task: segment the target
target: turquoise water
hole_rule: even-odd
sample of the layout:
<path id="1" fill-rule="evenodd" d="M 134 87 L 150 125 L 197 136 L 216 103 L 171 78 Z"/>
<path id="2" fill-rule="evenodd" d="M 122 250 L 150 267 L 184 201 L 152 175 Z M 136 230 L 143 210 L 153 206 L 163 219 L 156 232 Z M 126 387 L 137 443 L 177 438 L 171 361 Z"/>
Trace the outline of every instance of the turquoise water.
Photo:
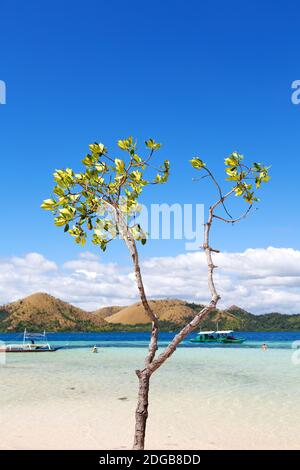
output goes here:
<path id="1" fill-rule="evenodd" d="M 95 345 L 102 347 L 146 347 L 149 340 L 149 333 L 135 332 L 123 332 L 117 333 L 113 332 L 111 333 L 48 333 L 48 339 L 51 344 L 66 348 L 81 347 L 88 347 Z M 258 348 L 265 342 L 270 348 L 281 349 L 290 349 L 294 341 L 300 340 L 300 332 L 245 332 L 241 333 L 234 333 L 237 338 L 241 337 L 246 338 L 245 344 L 237 345 L 212 345 L 209 347 L 234 348 Z M 0 341 L 8 342 L 17 342 L 22 341 L 22 334 L 0 334 Z M 160 333 L 160 338 L 159 343 L 161 347 L 165 347 L 173 337 L 175 333 Z M 188 340 L 196 335 L 193 333 L 186 338 L 179 347 L 190 348 L 197 348 L 206 346 L 192 343 Z"/>
<path id="2" fill-rule="evenodd" d="M 188 449 L 207 448 L 300 448 L 300 364 L 298 351 L 292 348 L 292 343 L 300 338 L 300 333 L 242 333 L 248 340 L 242 345 L 230 346 L 204 347 L 185 342 L 165 365 L 154 374 L 151 383 L 151 405 L 148 432 L 148 448 L 184 448 Z M 137 381 L 134 371 L 143 365 L 148 335 L 143 333 L 119 333 L 83 334 L 49 334 L 50 343 L 64 347 L 55 353 L 31 354 L 6 354 L 6 363 L 0 366 L 0 403 L 2 423 L 6 430 L 5 439 L 0 446 L 7 448 L 130 448 L 137 389 Z M 161 335 L 160 349 L 174 335 L 166 333 Z M 15 335 L 1 335 L 0 340 L 15 341 Z M 91 354 L 91 347 L 95 344 L 99 345 L 99 354 Z M 264 341 L 270 348 L 262 352 L 261 345 Z M 27 432 L 30 421 L 31 433 Z"/>

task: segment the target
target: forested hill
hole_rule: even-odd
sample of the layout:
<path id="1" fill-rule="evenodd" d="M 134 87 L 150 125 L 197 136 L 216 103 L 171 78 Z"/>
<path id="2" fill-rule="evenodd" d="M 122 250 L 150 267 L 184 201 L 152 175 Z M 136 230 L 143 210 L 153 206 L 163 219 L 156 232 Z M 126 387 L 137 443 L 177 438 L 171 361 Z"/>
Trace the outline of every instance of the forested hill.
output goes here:
<path id="1" fill-rule="evenodd" d="M 59 299 L 53 297 L 45 293 L 37 293 L 28 297 L 0 307 L 0 332 L 22 331 L 26 328 L 32 331 L 40 331 L 45 330 L 49 332 L 70 331 L 148 331 L 151 327 L 149 320 L 140 302 L 127 306 L 113 306 L 101 308 L 93 312 L 87 312 Z M 234 305 L 225 310 L 217 310 L 211 313 L 201 324 L 201 329 L 233 329 L 237 331 L 300 331 L 300 315 L 289 315 L 277 313 L 271 313 L 260 315 L 254 315 Z M 171 299 L 151 300 L 150 305 L 160 319 L 161 331 L 177 331 L 194 317 L 196 311 L 200 311 L 203 306 L 181 300 Z"/>
<path id="2" fill-rule="evenodd" d="M 291 315 L 275 312 L 257 315 L 248 312 L 237 306 L 232 306 L 224 311 L 214 311 L 208 318 L 204 320 L 201 326 L 202 329 L 215 329 L 217 324 L 218 324 L 219 329 L 232 329 L 242 331 L 300 331 L 300 314 Z M 198 311 L 201 306 L 196 304 L 187 304 L 192 308 Z"/>

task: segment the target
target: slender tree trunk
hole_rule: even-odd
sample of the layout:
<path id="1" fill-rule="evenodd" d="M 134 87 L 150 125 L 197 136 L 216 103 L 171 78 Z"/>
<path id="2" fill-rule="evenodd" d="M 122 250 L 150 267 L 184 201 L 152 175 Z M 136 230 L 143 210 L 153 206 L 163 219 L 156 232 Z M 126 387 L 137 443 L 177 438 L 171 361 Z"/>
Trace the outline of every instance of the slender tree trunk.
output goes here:
<path id="1" fill-rule="evenodd" d="M 209 240 L 210 231 L 213 219 L 213 214 L 214 210 L 223 200 L 219 200 L 215 205 L 210 208 L 208 221 L 205 225 L 204 243 L 203 248 L 206 254 L 208 270 L 208 284 L 211 295 L 211 302 L 205 307 L 194 317 L 192 321 L 183 327 L 159 356 L 155 359 L 155 354 L 157 347 L 157 338 L 152 326 L 152 332 L 148 355 L 145 364 L 145 369 L 136 371 L 139 379 L 139 385 L 138 402 L 136 410 L 136 420 L 133 450 L 144 450 L 146 426 L 148 415 L 148 403 L 150 379 L 151 375 L 159 368 L 163 365 L 166 360 L 175 352 L 178 345 L 207 317 L 209 313 L 215 309 L 220 298 L 215 286 L 213 276 L 215 266 L 212 259 L 212 252 L 219 252 L 210 247 Z M 155 342 L 156 348 L 154 354 L 151 346 L 151 342 L 155 337 Z M 138 270 L 136 270 L 137 281 L 139 285 L 139 277 L 140 273 L 138 265 Z M 136 255 L 132 255 L 134 261 Z"/>
<path id="2" fill-rule="evenodd" d="M 139 381 L 137 406 L 135 413 L 135 427 L 133 449 L 136 450 L 144 450 L 146 427 L 148 416 L 148 401 L 151 374 L 149 368 L 153 361 L 158 347 L 158 341 L 159 325 L 158 318 L 149 305 L 145 292 L 143 281 L 139 265 L 137 249 L 134 240 L 129 239 L 127 242 L 132 257 L 136 279 L 141 301 L 145 310 L 145 311 L 152 323 L 151 335 L 147 354 L 145 360 L 145 368 L 142 370 L 135 370 Z"/>
<path id="3" fill-rule="evenodd" d="M 134 439 L 133 450 L 144 450 L 145 441 L 146 427 L 148 415 L 148 399 L 149 395 L 150 375 L 147 371 L 143 371 L 138 373 L 139 384 L 138 395 L 138 401 L 135 413 L 135 428 Z"/>
<path id="4" fill-rule="evenodd" d="M 135 428 L 133 450 L 143 450 L 145 443 L 146 423 L 147 425 L 150 380 L 151 376 L 175 351 L 178 345 L 185 339 L 188 334 L 192 332 L 209 313 L 216 308 L 219 298 L 219 296 L 214 285 L 213 274 L 216 267 L 213 262 L 211 253 L 218 251 L 212 249 L 209 244 L 209 236 L 212 223 L 214 209 L 225 199 L 223 198 L 210 208 L 208 221 L 205 225 L 205 231 L 203 248 L 206 254 L 208 269 L 208 283 L 211 294 L 211 302 L 205 307 L 194 317 L 192 321 L 183 327 L 159 356 L 155 358 L 156 352 L 158 348 L 158 335 L 159 327 L 158 318 L 151 308 L 147 300 L 146 296 L 139 264 L 138 254 L 135 241 L 132 237 L 124 220 L 117 212 L 118 227 L 132 258 L 136 279 L 141 301 L 144 307 L 145 311 L 152 323 L 152 328 L 150 341 L 147 355 L 145 359 L 145 366 L 143 370 L 135 370 L 139 380 L 138 399 L 135 415 Z"/>
<path id="5" fill-rule="evenodd" d="M 135 370 L 139 381 L 137 406 L 135 413 L 135 427 L 133 449 L 136 450 L 143 450 L 145 443 L 145 437 L 148 414 L 148 403 L 150 380 L 151 374 L 149 367 L 155 357 L 158 346 L 159 321 L 157 316 L 150 306 L 147 299 L 139 264 L 139 259 L 135 241 L 129 232 L 128 227 L 122 216 L 116 210 L 116 218 L 119 230 L 126 245 L 130 253 L 132 259 L 139 295 L 143 306 L 147 315 L 151 321 L 152 325 L 151 334 L 148 350 L 145 360 L 145 368 L 142 370 Z"/>

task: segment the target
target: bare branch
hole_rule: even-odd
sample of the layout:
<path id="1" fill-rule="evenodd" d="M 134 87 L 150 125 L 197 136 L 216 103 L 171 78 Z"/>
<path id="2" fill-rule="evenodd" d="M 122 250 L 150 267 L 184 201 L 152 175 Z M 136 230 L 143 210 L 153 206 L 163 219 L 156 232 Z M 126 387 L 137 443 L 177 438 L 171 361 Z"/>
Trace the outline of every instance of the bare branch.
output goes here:
<path id="1" fill-rule="evenodd" d="M 247 209 L 243 215 L 238 218 L 234 219 L 227 219 L 215 214 L 213 214 L 213 217 L 220 220 L 224 222 L 233 224 L 238 222 L 242 220 L 247 217 L 249 213 L 253 207 L 251 204 L 248 209 Z"/>
<path id="2" fill-rule="evenodd" d="M 215 309 L 220 298 L 220 296 L 217 291 L 214 281 L 214 270 L 218 267 L 213 263 L 212 252 L 218 253 L 219 251 L 210 247 L 210 233 L 213 221 L 215 209 L 221 204 L 223 204 L 225 200 L 233 194 L 235 188 L 232 188 L 229 192 L 223 195 L 221 191 L 221 198 L 210 207 L 208 219 L 205 226 L 203 249 L 205 251 L 208 269 L 208 284 L 211 295 L 211 302 L 199 312 L 190 323 L 181 329 L 181 330 L 173 339 L 161 354 L 151 362 L 147 369 L 151 374 L 161 366 L 175 351 L 178 345 L 185 339 L 188 334 L 192 332 L 211 311 Z"/>
<path id="3" fill-rule="evenodd" d="M 216 179 L 212 173 L 207 167 L 203 167 L 203 168 L 208 174 L 216 186 L 218 190 L 220 198 L 220 202 L 221 202 L 225 211 L 230 218 L 232 218 L 231 214 L 229 212 L 226 207 L 224 203 L 224 199 L 222 191 L 220 186 Z"/>
<path id="4" fill-rule="evenodd" d="M 217 252 L 217 250 L 212 249 L 210 246 L 210 232 L 213 221 L 213 213 L 216 207 L 217 207 L 232 194 L 233 190 L 231 190 L 214 204 L 210 207 L 208 220 L 205 225 L 204 241 L 203 246 L 206 255 L 208 270 L 208 284 L 211 295 L 211 302 L 199 312 L 189 324 L 182 328 L 180 332 L 176 335 L 163 352 L 149 365 L 148 369 L 151 374 L 161 366 L 175 351 L 178 345 L 185 339 L 188 334 L 192 332 L 211 311 L 215 309 L 220 298 L 215 286 L 213 277 L 214 271 L 216 267 L 213 262 L 212 256 L 212 252 Z"/>

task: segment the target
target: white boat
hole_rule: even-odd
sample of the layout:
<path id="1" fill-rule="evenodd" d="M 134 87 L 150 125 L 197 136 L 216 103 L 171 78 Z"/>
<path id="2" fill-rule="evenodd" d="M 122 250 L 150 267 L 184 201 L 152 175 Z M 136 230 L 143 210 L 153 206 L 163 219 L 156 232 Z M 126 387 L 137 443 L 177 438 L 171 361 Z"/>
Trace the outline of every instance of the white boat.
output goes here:
<path id="1" fill-rule="evenodd" d="M 17 352 L 21 353 L 28 352 L 53 352 L 58 349 L 51 346 L 48 342 L 45 331 L 42 333 L 30 333 L 25 329 L 23 336 L 23 341 L 19 343 L 6 344 L 0 348 L 0 352 L 9 352 L 7 353 L 13 352 L 17 353 Z"/>

